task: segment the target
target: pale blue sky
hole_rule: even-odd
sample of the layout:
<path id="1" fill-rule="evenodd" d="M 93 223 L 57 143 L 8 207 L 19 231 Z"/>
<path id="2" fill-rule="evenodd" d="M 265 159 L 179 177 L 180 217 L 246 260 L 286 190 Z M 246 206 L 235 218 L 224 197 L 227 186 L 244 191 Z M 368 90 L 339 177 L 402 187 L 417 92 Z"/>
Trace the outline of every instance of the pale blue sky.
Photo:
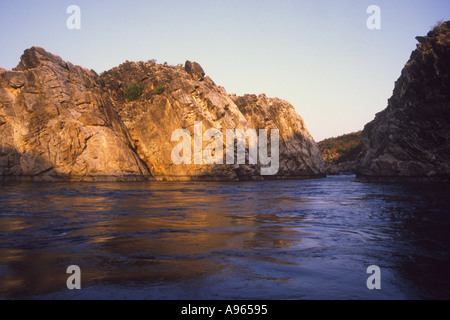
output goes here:
<path id="1" fill-rule="evenodd" d="M 415 36 L 426 34 L 437 21 L 450 19 L 450 0 L 444 0 L 339 0 L 304 1 L 300 0 L 161 0 L 157 1 L 131 0 L 86 1 L 82 0 L 8 1 L 0 0 L 0 67 L 10 69 L 16 66 L 23 51 L 33 45 L 42 47 L 68 61 L 101 72 L 118 65 L 126 60 L 134 61 L 156 59 L 161 63 L 178 64 L 188 59 L 199 62 L 217 84 L 225 87 L 229 93 L 262 93 L 287 100 L 295 106 L 314 138 L 319 141 L 325 138 L 359 130 L 385 107 L 402 69 L 416 46 Z M 367 7 L 374 4 L 381 8 L 381 30 L 370 30 L 366 27 Z M 73 3 L 81 8 L 81 30 L 67 30 L 67 7 Z"/>

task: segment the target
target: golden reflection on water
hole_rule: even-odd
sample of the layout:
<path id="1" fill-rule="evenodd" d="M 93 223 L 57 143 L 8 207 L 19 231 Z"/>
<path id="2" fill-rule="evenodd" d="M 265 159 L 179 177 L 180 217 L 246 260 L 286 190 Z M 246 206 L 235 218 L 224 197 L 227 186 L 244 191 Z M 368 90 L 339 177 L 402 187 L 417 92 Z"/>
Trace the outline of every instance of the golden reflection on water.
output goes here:
<path id="1" fill-rule="evenodd" d="M 284 199 L 278 204 L 274 203 L 263 194 L 247 192 L 240 200 L 239 195 L 217 194 L 205 192 L 211 186 L 198 184 L 194 187 L 188 183 L 144 185 L 114 184 L 96 185 L 97 194 L 89 194 L 89 189 L 82 195 L 65 195 L 49 193 L 39 199 L 29 199 L 33 204 L 33 214 L 23 217 L 2 217 L 0 231 L 17 236 L 21 234 L 40 245 L 36 250 L 31 242 L 25 250 L 0 250 L 1 277 L 0 296 L 15 297 L 31 296 L 65 290 L 66 268 L 74 264 L 81 267 L 83 287 L 99 283 L 129 283 L 152 284 L 162 282 L 200 280 L 230 267 L 228 261 L 236 255 L 243 259 L 250 252 L 261 249 L 268 250 L 292 247 L 301 240 L 299 231 L 287 226 L 290 221 L 302 219 L 277 215 L 276 211 L 268 214 L 260 207 L 254 207 L 255 203 L 266 208 L 279 206 L 285 208 L 289 206 L 289 199 Z M 291 263 L 274 257 L 261 255 L 258 259 L 281 264 Z M 258 199 L 258 201 L 246 201 L 246 199 Z"/>
<path id="2" fill-rule="evenodd" d="M 15 217 L 5 217 L 1 219 L 0 232 L 16 231 L 23 230 L 29 227 L 29 225 L 23 220 L 25 219 L 19 219 Z"/>
<path id="3" fill-rule="evenodd" d="M 0 184 L 0 298 L 116 298 L 158 299 L 165 298 L 192 298 L 285 299 L 374 298 L 365 286 L 367 265 L 377 263 L 384 266 L 384 289 L 375 298 L 449 298 L 449 245 L 448 185 L 385 185 L 352 183 L 352 177 L 333 177 L 325 179 L 305 181 L 268 181 L 261 183 L 140 183 Z M 71 265 L 79 265 L 82 273 L 82 291 L 77 294 L 66 289 L 66 268 Z"/>
<path id="4" fill-rule="evenodd" d="M 65 269 L 57 268 L 65 261 L 71 258 L 63 254 L 55 254 L 46 250 L 2 250 L 0 257 L 0 297 L 15 298 L 21 298 L 26 297 L 30 294 L 35 295 L 44 294 L 64 284 L 67 278 L 65 274 Z"/>

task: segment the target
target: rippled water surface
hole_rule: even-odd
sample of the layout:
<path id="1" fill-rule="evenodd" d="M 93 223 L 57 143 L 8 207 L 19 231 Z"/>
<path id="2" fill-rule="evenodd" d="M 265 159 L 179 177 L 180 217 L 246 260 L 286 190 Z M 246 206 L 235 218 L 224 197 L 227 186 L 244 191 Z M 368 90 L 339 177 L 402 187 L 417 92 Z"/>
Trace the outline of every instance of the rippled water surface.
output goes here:
<path id="1" fill-rule="evenodd" d="M 0 299 L 308 299 L 450 299 L 450 186 L 443 184 L 370 184 L 353 182 L 354 176 L 339 176 L 316 180 L 222 183 L 6 183 L 0 184 Z M 66 286 L 68 265 L 79 265 L 82 275 L 82 290 L 70 291 Z M 366 270 L 371 264 L 381 267 L 381 290 L 368 290 Z"/>

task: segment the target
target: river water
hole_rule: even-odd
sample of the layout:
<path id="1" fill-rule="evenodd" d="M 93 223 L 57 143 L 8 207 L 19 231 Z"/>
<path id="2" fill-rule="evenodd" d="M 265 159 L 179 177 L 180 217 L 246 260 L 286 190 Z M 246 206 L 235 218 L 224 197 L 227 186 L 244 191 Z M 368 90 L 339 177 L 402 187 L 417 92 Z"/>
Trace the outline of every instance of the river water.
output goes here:
<path id="1" fill-rule="evenodd" d="M 299 180 L 227 183 L 171 183 L 1 183 L 0 188 L 0 299 L 231 299 L 446 299 L 450 299 L 450 184 L 375 184 L 354 182 L 355 176 L 336 176 L 315 180 Z M 67 290 L 67 268 L 72 264 L 81 268 L 81 290 Z M 372 265 L 380 266 L 381 290 L 369 290 L 366 284 L 368 277 L 367 268 Z"/>

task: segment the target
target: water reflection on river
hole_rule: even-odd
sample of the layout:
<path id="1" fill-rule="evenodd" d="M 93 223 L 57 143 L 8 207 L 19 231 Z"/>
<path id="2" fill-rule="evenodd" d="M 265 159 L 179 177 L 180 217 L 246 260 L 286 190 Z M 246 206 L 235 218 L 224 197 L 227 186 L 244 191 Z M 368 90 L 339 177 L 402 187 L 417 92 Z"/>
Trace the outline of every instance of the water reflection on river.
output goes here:
<path id="1" fill-rule="evenodd" d="M 450 298 L 450 246 L 449 185 L 429 184 L 369 184 L 353 182 L 352 175 L 315 180 L 304 180 L 232 183 L 65 183 L 48 184 L 28 183 L 3 183 L 0 188 L 0 298 L 94 299 L 399 299 Z M 366 288 L 366 267 L 376 264 L 382 269 L 382 290 L 371 291 Z M 69 291 L 66 287 L 68 265 L 79 265 L 82 271 L 82 291 Z"/>

